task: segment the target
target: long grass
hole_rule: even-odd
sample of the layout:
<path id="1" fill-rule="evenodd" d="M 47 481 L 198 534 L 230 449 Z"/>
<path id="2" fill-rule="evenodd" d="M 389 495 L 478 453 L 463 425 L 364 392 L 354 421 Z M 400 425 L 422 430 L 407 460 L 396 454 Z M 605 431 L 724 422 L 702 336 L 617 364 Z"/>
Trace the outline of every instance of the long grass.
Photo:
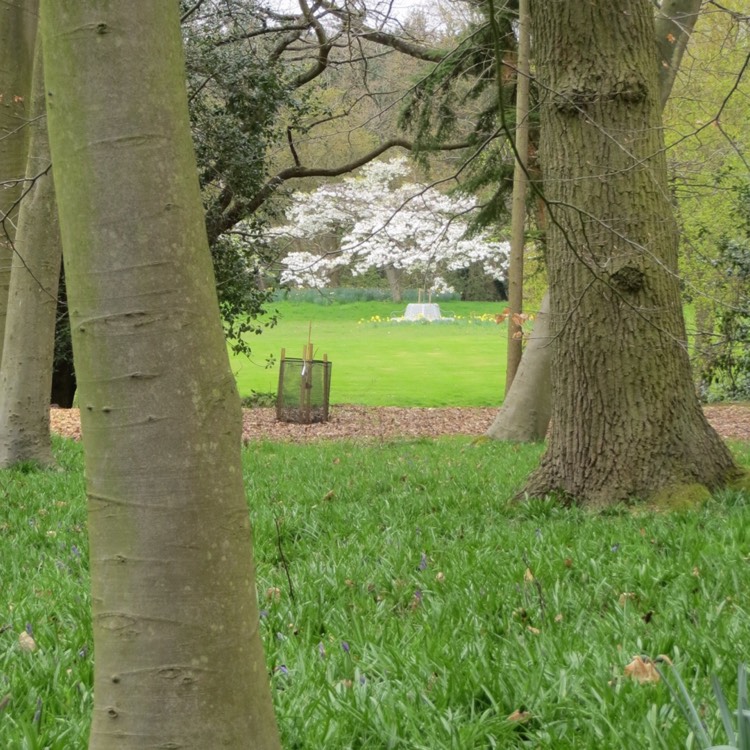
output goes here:
<path id="1" fill-rule="evenodd" d="M 244 452 L 246 486 L 254 526 L 262 631 L 278 718 L 286 749 L 409 748 L 469 750 L 483 748 L 685 748 L 690 729 L 663 683 L 637 684 L 622 672 L 635 654 L 666 654 L 675 662 L 711 733 L 722 728 L 708 676 L 715 672 L 728 693 L 735 689 L 738 665 L 750 640 L 750 502 L 743 494 L 723 493 L 701 509 L 662 515 L 624 506 L 596 516 L 548 502 L 511 503 L 541 448 L 445 440 L 358 444 L 343 441 L 312 445 L 252 444 Z M 78 445 L 58 440 L 55 447 L 64 472 L 1 472 L 0 572 L 3 595 L 0 609 L 0 748 L 83 750 L 91 711 L 92 655 L 81 453 Z M 26 652 L 18 642 L 22 632 L 34 637 L 38 649 Z M 736 445 L 740 460 L 750 464 L 750 448 Z"/>
<path id="2" fill-rule="evenodd" d="M 254 353 L 252 358 L 233 356 L 232 365 L 241 395 L 248 396 L 254 391 L 262 393 L 277 392 L 278 361 L 270 368 L 265 367 L 268 357 L 277 359 L 283 347 L 289 357 L 300 357 L 309 335 L 319 358 L 325 353 L 332 362 L 331 402 L 399 406 L 492 406 L 501 403 L 505 385 L 505 361 L 507 346 L 507 326 L 495 324 L 494 315 L 503 312 L 504 303 L 473 303 L 452 301 L 440 304 L 445 313 L 458 317 L 452 322 L 428 323 L 392 323 L 391 316 L 403 314 L 405 305 L 376 301 L 325 305 L 301 302 L 279 302 L 274 306 L 280 312 L 279 325 L 250 340 Z"/>

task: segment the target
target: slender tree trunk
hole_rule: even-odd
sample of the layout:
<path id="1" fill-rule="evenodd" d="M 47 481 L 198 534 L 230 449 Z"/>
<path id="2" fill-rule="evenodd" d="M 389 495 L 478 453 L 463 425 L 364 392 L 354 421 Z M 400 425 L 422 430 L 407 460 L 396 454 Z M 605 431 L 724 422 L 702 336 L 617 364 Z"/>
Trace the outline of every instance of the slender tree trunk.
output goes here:
<path id="1" fill-rule="evenodd" d="M 544 393 L 538 389 L 544 387 L 551 389 L 551 376 L 552 346 L 527 346 L 523 356 L 525 360 L 521 376 L 513 379 L 514 390 L 507 393 L 503 405 L 487 435 L 500 440 L 506 439 L 535 441 L 542 440 L 547 433 L 552 407 L 551 392 Z M 655 29 L 660 96 L 660 102 L 662 109 L 670 95 L 680 63 L 700 10 L 701 0 L 664 0 L 656 16 Z M 523 407 L 534 402 L 537 395 L 539 401 L 533 411 L 527 413 Z M 502 436 L 514 436 L 527 435 L 527 438 Z"/>
<path id="2" fill-rule="evenodd" d="M 38 18 L 38 0 L 5 0 L 0 6 L 0 360 L 2 356 L 2 345 L 5 323 L 14 243 L 19 207 L 19 200 L 24 190 L 23 179 L 26 171 L 29 130 L 30 94 L 35 41 Z"/>
<path id="3" fill-rule="evenodd" d="M 559 492 L 598 506 L 634 496 L 647 497 L 668 487 L 691 483 L 716 488 L 738 473 L 730 453 L 707 422 L 696 397 L 691 376 L 677 272 L 678 234 L 668 193 L 657 72 L 653 59 L 653 15 L 649 0 L 617 0 L 604 4 L 582 4 L 572 0 L 556 0 L 535 5 L 534 24 L 540 89 L 541 157 L 546 197 L 553 209 L 548 233 L 551 333 L 555 340 L 552 369 L 554 426 L 540 467 L 532 476 L 526 489 L 532 494 Z"/>
<path id="4" fill-rule="evenodd" d="M 549 334 L 549 295 L 547 292 L 534 322 L 533 331 L 528 341 L 515 378 L 503 404 L 486 435 L 495 440 L 518 442 L 533 442 L 543 440 L 548 430 L 551 407 L 550 367 L 538 367 L 540 359 L 551 358 L 552 344 Z"/>
<path id="5" fill-rule="evenodd" d="M 400 279 L 400 272 L 391 263 L 385 266 L 384 270 L 390 289 L 393 303 L 400 303 L 402 300 L 402 293 Z"/>
<path id="6" fill-rule="evenodd" d="M 520 319 L 523 309 L 523 287 L 528 158 L 529 118 L 530 31 L 529 0 L 519 0 L 519 31 L 518 70 L 516 92 L 515 162 L 513 184 L 511 235 L 508 277 L 508 299 L 509 303 L 506 381 L 506 399 L 515 379 L 522 355 L 522 325 Z"/>
<path id="7" fill-rule="evenodd" d="M 28 190 L 21 203 L 12 264 L 2 360 L 0 367 L 0 469 L 25 461 L 35 462 L 43 466 L 54 464 L 51 447 L 49 419 L 49 402 L 54 354 L 54 336 L 57 301 L 56 297 L 61 263 L 61 246 L 45 116 L 45 97 L 41 44 L 38 40 L 34 68 L 28 165 L 25 174 L 30 181 Z"/>
<path id="8" fill-rule="evenodd" d="M 222 332 L 189 127 L 177 2 L 173 0 L 149 0 L 133 6 L 120 0 L 42 0 L 42 16 L 50 141 L 55 171 L 82 422 L 88 498 L 95 658 L 94 711 L 90 750 L 162 748 L 246 748 L 267 750 L 279 747 L 260 635 L 248 509 L 242 480 L 240 405 Z"/>

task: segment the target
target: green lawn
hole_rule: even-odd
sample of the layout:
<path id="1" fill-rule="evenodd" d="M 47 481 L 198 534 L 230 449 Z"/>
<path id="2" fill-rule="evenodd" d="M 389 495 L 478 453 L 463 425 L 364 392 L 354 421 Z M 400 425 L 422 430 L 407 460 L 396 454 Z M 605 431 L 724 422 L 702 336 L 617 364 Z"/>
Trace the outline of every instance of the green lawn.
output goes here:
<path id="1" fill-rule="evenodd" d="M 454 439 L 363 444 L 336 442 L 315 445 L 253 444 L 243 451 L 245 479 L 254 527 L 262 631 L 275 706 L 286 750 L 457 750 L 514 749 L 585 750 L 689 747 L 687 726 L 664 684 L 640 684 L 625 677 L 624 670 L 635 654 L 667 654 L 679 668 L 711 734 L 721 727 L 709 680 L 714 671 L 732 697 L 750 633 L 750 497 L 724 492 L 702 508 L 668 514 L 622 507 L 597 515 L 543 501 L 515 504 L 510 501 L 537 460 L 541 446 L 511 446 Z M 92 652 L 86 518 L 80 445 L 55 441 L 62 472 L 0 471 L 4 494 L 0 531 L 0 747 L 12 750 L 84 750 L 92 706 Z M 742 463 L 750 464 L 750 444 L 734 446 Z M 22 633 L 35 639 L 36 651 L 24 650 L 18 642 Z M 507 720 L 518 710 L 529 712 L 526 723 Z M 290 590 L 279 544 L 292 582 Z"/>
<path id="2" fill-rule="evenodd" d="M 376 302 L 323 305 L 284 302 L 277 304 L 281 317 L 278 326 L 252 338 L 254 357 L 232 356 L 232 365 L 241 395 L 248 396 L 252 391 L 276 393 L 279 367 L 264 368 L 267 356 L 278 358 L 282 347 L 290 357 L 300 357 L 310 329 L 317 358 L 326 353 L 332 362 L 331 402 L 399 406 L 494 406 L 500 403 L 504 392 L 507 327 L 490 320 L 478 320 L 476 316 L 493 316 L 504 309 L 504 303 L 478 303 L 448 302 L 441 305 L 444 312 L 461 317 L 453 323 L 397 324 L 389 321 L 392 313 L 402 313 L 404 308 L 391 302 Z M 382 322 L 371 322 L 378 316 Z"/>

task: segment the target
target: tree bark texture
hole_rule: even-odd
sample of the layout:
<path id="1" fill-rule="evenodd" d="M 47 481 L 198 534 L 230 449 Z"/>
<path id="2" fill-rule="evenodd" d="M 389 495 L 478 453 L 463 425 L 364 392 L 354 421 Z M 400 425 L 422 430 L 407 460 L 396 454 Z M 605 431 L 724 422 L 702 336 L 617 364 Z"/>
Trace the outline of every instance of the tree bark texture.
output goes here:
<path id="1" fill-rule="evenodd" d="M 541 393 L 540 387 L 551 389 L 551 372 L 552 346 L 527 346 L 523 355 L 526 361 L 522 369 L 523 379 L 513 378 L 513 391 L 508 391 L 502 406 L 487 435 L 499 440 L 539 441 L 546 436 L 551 415 L 551 391 Z M 662 109 L 669 98 L 682 57 L 696 22 L 702 0 L 664 0 L 656 14 L 655 27 L 660 103 Z M 533 412 L 525 412 L 524 405 L 535 404 Z M 525 435 L 529 437 L 502 437 L 505 435 Z"/>
<path id="2" fill-rule="evenodd" d="M 677 230 L 668 193 L 657 70 L 654 61 L 654 19 L 649 0 L 617 0 L 607 3 L 580 3 L 573 0 L 551 0 L 533 5 L 537 69 L 542 94 L 540 156 L 550 219 L 547 239 L 552 338 L 553 428 L 540 468 L 531 476 L 527 490 L 535 495 L 556 491 L 598 506 L 637 496 L 649 496 L 668 486 L 690 482 L 718 488 L 737 472 L 732 456 L 705 419 L 693 389 L 677 274 Z"/>
<path id="3" fill-rule="evenodd" d="M 42 17 L 50 140 L 55 172 L 82 423 L 88 499 L 95 659 L 94 711 L 89 749 L 197 748 L 276 749 L 279 745 L 260 636 L 250 526 L 241 468 L 241 411 L 221 327 L 189 126 L 177 2 L 149 0 L 134 7 L 119 0 L 42 0 Z"/>
<path id="4" fill-rule="evenodd" d="M 38 21 L 38 0 L 5 0 L 0 6 L 0 222 L 0 332 L 0 360 L 2 356 L 2 342 L 5 323 L 14 241 L 19 209 L 19 200 L 24 190 L 23 179 L 26 171 L 29 129 L 30 96 L 36 32 Z"/>
<path id="5" fill-rule="evenodd" d="M 41 44 L 38 39 L 34 65 L 28 162 L 26 175 L 29 182 L 20 209 L 13 256 L 0 376 L 0 468 L 6 468 L 22 461 L 34 462 L 43 466 L 53 466 L 49 420 L 49 402 L 54 354 L 54 339 L 58 284 L 61 261 L 61 246 L 45 116 L 45 95 Z"/>
<path id="6" fill-rule="evenodd" d="M 550 366 L 539 366 L 539 362 L 547 362 L 551 359 L 552 343 L 549 334 L 549 293 L 546 293 L 534 323 L 533 330 L 527 343 L 512 385 L 501 408 L 487 432 L 487 436 L 496 440 L 516 442 L 534 442 L 543 440 L 548 430 L 551 408 Z"/>

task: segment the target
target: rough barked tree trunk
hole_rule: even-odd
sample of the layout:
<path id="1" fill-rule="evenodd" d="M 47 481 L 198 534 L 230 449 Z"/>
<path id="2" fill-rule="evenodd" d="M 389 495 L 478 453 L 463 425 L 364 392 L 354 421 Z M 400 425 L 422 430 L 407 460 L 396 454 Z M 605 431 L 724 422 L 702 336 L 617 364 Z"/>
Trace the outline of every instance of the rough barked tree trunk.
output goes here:
<path id="1" fill-rule="evenodd" d="M 133 5 L 116 0 L 42 0 L 42 15 L 49 131 L 55 174 L 82 422 L 88 499 L 95 657 L 94 713 L 89 747 L 93 750 L 161 748 L 279 748 L 261 642 L 248 509 L 242 480 L 240 405 L 222 332 L 189 127 L 177 2 L 154 0 Z"/>
<path id="2" fill-rule="evenodd" d="M 38 0 L 6 0 L 0 4 L 0 283 L 0 355 L 1 359 L 14 240 L 20 200 L 24 187 L 23 180 L 26 168 L 29 131 L 30 94 L 35 41 L 38 18 Z"/>
<path id="3" fill-rule="evenodd" d="M 25 461 L 34 462 L 42 466 L 54 465 L 51 446 L 49 417 L 49 402 L 54 354 L 54 336 L 57 301 L 56 297 L 61 263 L 61 247 L 45 117 L 45 98 L 41 43 L 37 40 L 33 79 L 28 163 L 26 175 L 30 182 L 20 208 L 12 265 L 0 376 L 0 469 Z"/>
<path id="4" fill-rule="evenodd" d="M 500 440 L 537 441 L 545 438 L 551 416 L 551 374 L 552 346 L 528 346 L 524 352 L 523 377 L 514 378 L 512 391 L 508 392 L 501 408 L 487 433 L 488 437 Z M 659 77 L 660 102 L 662 109 L 669 97 L 685 50 L 700 11 L 701 0 L 664 0 L 655 16 L 656 63 Z M 535 403 L 534 412 L 526 412 L 524 406 Z M 540 387 L 547 387 L 547 392 L 540 391 Z"/>
<path id="5" fill-rule="evenodd" d="M 543 440 L 547 432 L 551 409 L 551 387 L 549 366 L 538 367 L 540 360 L 551 359 L 552 342 L 549 336 L 549 294 L 546 293 L 534 322 L 533 330 L 526 344 L 525 350 L 512 385 L 501 408 L 487 432 L 487 436 L 496 440 L 516 442 L 533 442 Z"/>
<path id="6" fill-rule="evenodd" d="M 551 334 L 555 339 L 552 368 L 554 426 L 540 467 L 530 478 L 527 491 L 534 495 L 557 491 L 598 506 L 634 496 L 647 497 L 668 486 L 697 483 L 715 489 L 738 472 L 729 451 L 706 421 L 693 389 L 677 274 L 678 233 L 668 193 L 657 72 L 654 62 L 654 19 L 649 0 L 616 0 L 605 4 L 552 0 L 534 5 L 534 33 L 540 91 L 541 161 L 546 197 L 551 207 L 548 241 Z"/>

